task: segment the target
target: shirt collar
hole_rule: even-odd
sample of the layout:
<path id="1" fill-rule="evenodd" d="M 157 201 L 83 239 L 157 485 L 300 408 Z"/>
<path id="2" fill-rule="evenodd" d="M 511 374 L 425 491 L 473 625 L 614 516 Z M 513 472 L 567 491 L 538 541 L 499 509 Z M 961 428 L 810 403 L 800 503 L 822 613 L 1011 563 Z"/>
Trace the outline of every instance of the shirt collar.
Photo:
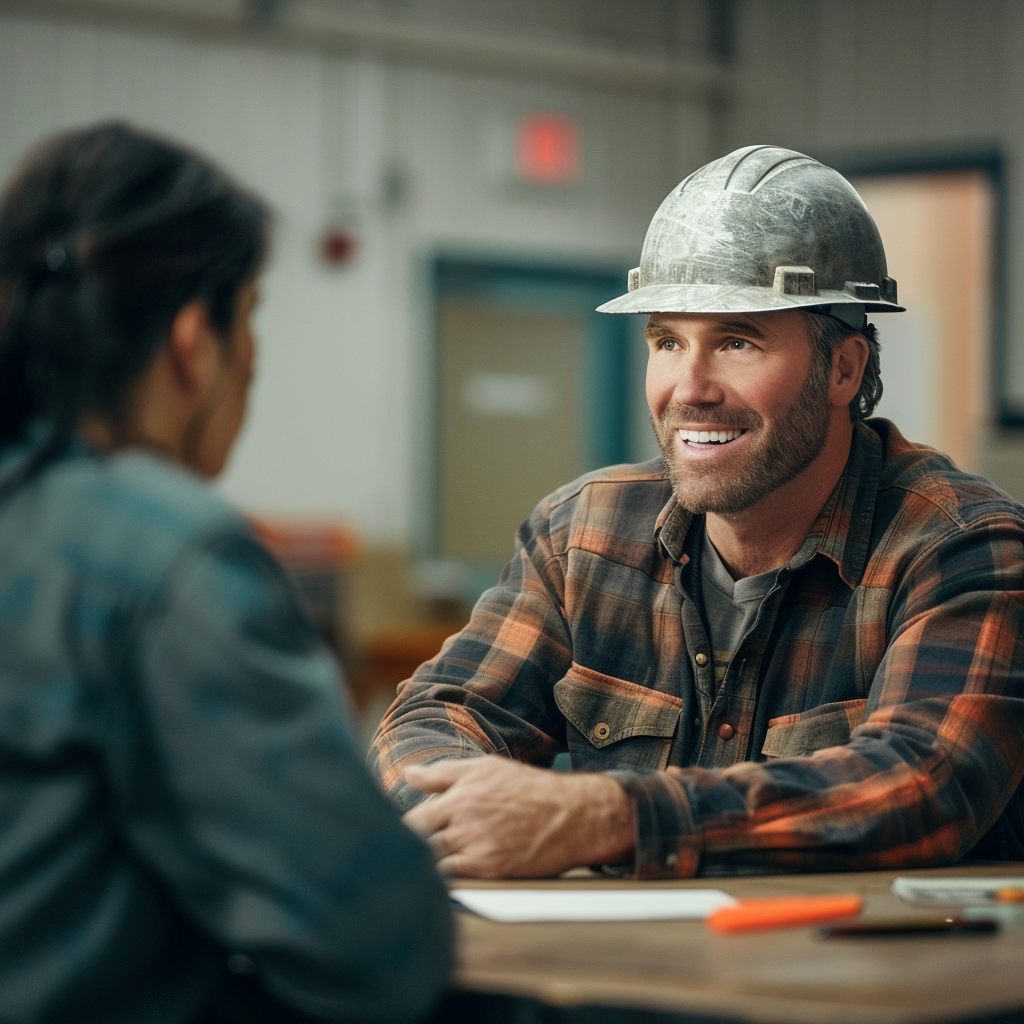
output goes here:
<path id="1" fill-rule="evenodd" d="M 883 462 L 880 437 L 862 421 L 854 425 L 851 449 L 844 472 L 788 567 L 793 570 L 803 567 L 817 554 L 823 554 L 835 563 L 844 582 L 852 588 L 860 583 L 866 563 L 878 486 Z M 681 507 L 673 494 L 658 516 L 654 531 L 655 538 L 674 561 L 686 561 L 684 550 L 688 532 L 694 516 Z"/>
<path id="2" fill-rule="evenodd" d="M 685 561 L 684 548 L 688 532 L 694 516 L 681 506 L 673 493 L 659 515 L 655 525 L 654 536 L 669 556 L 675 561 Z"/>

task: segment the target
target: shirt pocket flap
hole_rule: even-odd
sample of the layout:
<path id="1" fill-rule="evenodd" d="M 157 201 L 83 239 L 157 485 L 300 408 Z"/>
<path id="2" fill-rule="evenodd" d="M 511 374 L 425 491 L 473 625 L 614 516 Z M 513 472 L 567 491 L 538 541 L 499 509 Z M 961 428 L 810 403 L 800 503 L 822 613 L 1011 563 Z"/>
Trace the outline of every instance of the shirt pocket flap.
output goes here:
<path id="1" fill-rule="evenodd" d="M 799 714 L 790 715 L 770 720 L 761 753 L 768 757 L 786 757 L 805 756 L 826 748 L 843 745 L 849 741 L 852 731 L 864 720 L 867 702 L 866 698 L 847 701 L 828 703 Z"/>
<path id="2" fill-rule="evenodd" d="M 596 747 L 601 748 L 626 738 L 637 736 L 672 737 L 675 733 L 682 705 L 680 698 L 592 670 L 574 663 L 564 678 L 555 683 L 553 694 L 556 704 L 566 719 Z"/>

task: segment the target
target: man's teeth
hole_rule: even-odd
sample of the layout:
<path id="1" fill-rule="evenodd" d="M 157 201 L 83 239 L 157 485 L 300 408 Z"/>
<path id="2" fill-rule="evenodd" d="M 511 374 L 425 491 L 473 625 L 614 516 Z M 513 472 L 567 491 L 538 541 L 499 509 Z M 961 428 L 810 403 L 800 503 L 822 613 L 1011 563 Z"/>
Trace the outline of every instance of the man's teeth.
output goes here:
<path id="1" fill-rule="evenodd" d="M 680 429 L 678 432 L 681 440 L 696 443 L 726 443 L 739 437 L 744 431 L 739 429 L 700 431 Z"/>

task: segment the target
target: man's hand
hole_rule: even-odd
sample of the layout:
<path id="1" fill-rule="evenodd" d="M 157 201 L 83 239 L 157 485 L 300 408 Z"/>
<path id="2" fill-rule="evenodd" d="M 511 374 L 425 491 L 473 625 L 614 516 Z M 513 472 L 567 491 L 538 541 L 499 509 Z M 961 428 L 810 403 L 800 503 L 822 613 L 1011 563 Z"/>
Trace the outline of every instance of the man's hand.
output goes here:
<path id="1" fill-rule="evenodd" d="M 631 801 L 620 783 L 603 774 L 573 774 L 544 770 L 496 756 L 450 760 L 408 768 L 404 778 L 413 788 L 436 795 L 405 813 L 404 822 L 428 840 L 443 875 L 489 878 L 550 877 L 576 866 L 605 863 L 620 863 L 628 859 L 634 847 L 634 814 Z"/>

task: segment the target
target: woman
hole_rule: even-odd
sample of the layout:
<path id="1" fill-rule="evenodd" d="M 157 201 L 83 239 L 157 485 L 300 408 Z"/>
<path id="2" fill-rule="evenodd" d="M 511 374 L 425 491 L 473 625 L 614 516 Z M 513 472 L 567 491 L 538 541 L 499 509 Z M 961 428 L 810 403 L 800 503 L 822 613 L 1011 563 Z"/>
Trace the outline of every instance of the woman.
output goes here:
<path id="1" fill-rule="evenodd" d="M 407 1020 L 423 1014 L 444 984 L 452 956 L 448 902 L 426 847 L 406 829 L 366 775 L 350 738 L 336 669 L 298 607 L 280 569 L 254 540 L 243 519 L 202 483 L 222 470 L 243 419 L 254 357 L 250 320 L 266 246 L 267 218 L 262 205 L 200 157 L 120 124 L 106 124 L 54 138 L 30 154 L 0 202 L 0 1022 L 179 1022 L 227 1019 L 232 1013 L 295 1014 L 326 1020 Z"/>

